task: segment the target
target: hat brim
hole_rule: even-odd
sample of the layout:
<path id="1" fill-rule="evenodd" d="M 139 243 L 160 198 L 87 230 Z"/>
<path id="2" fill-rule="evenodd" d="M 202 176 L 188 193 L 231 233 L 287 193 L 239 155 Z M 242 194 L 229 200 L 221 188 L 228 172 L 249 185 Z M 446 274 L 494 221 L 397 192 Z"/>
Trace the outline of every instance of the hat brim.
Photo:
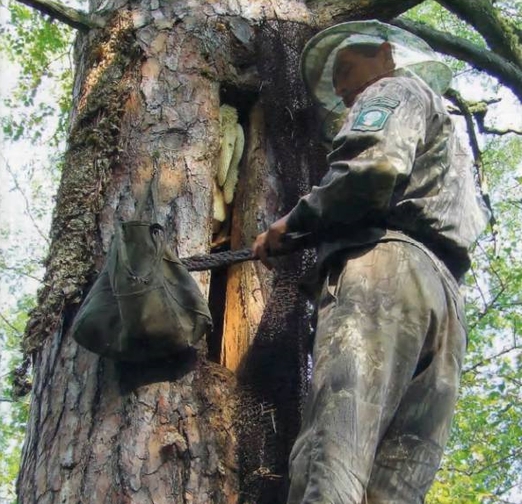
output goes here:
<path id="1" fill-rule="evenodd" d="M 339 111 L 345 109 L 341 99 L 335 95 L 332 83 L 333 62 L 339 49 L 360 43 L 380 45 L 387 40 L 391 45 L 396 68 L 408 69 L 427 83 L 437 94 L 443 94 L 449 86 L 452 77 L 452 73 L 448 66 L 438 59 L 437 55 L 424 40 L 400 28 L 377 21 L 348 22 L 335 25 L 318 33 L 306 44 L 301 57 L 301 75 L 308 91 L 317 103 L 331 111 Z"/>

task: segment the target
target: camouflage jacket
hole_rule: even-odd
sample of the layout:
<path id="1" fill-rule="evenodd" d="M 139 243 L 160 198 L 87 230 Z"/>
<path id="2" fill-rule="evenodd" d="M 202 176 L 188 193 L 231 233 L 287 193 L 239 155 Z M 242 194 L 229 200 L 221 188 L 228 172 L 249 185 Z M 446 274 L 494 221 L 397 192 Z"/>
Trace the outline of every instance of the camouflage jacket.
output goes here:
<path id="1" fill-rule="evenodd" d="M 337 251 L 378 242 L 395 230 L 421 242 L 440 257 L 458 279 L 469 267 L 469 249 L 487 225 L 488 213 L 474 183 L 471 158 L 460 142 L 452 121 L 440 97 L 417 77 L 401 75 L 381 79 L 370 86 L 361 94 L 349 112 L 346 120 L 333 142 L 333 151 L 328 155 L 329 170 L 318 187 L 302 198 L 289 214 L 288 227 L 290 231 L 313 231 L 324 238 L 317 252 L 320 264 Z"/>

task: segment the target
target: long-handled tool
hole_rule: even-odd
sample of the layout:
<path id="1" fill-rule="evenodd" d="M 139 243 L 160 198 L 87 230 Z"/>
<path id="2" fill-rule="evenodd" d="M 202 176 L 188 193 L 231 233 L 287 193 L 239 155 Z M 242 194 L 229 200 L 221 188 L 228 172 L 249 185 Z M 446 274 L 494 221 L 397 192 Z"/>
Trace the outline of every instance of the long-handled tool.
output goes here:
<path id="1" fill-rule="evenodd" d="M 201 271 L 211 269 L 216 269 L 251 260 L 257 260 L 250 248 L 247 248 L 234 251 L 227 251 L 204 255 L 196 255 L 186 258 L 180 259 L 184 266 L 190 271 Z M 282 241 L 282 247 L 275 256 L 287 255 L 302 249 L 314 247 L 316 243 L 315 236 L 311 233 L 296 233 L 292 232 L 285 235 Z"/>

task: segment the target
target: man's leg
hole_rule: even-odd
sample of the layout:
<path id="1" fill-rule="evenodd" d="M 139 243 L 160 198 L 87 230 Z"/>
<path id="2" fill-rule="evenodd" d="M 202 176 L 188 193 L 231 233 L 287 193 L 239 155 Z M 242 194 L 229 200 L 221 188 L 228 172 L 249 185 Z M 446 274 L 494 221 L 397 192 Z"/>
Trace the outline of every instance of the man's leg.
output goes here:
<path id="1" fill-rule="evenodd" d="M 448 278 L 444 285 L 446 292 L 447 308 L 434 321 L 436 325 L 424 345 L 415 375 L 402 399 L 398 409 L 390 426 L 379 444 L 373 469 L 367 491 L 367 504 L 421 504 L 433 482 L 448 438 L 457 397 L 462 361 L 464 354 L 466 335 L 463 319 L 463 304 L 452 279 Z"/>
<path id="2" fill-rule="evenodd" d="M 377 448 L 413 378 L 426 341 L 432 340 L 438 317 L 442 317 L 446 309 L 445 292 L 439 275 L 424 252 L 409 244 L 398 242 L 379 243 L 365 252 L 352 252 L 338 277 L 326 281 L 321 298 L 314 353 L 314 367 L 310 393 L 303 417 L 302 428 L 291 454 L 291 482 L 288 504 L 360 504 L 364 498 Z"/>

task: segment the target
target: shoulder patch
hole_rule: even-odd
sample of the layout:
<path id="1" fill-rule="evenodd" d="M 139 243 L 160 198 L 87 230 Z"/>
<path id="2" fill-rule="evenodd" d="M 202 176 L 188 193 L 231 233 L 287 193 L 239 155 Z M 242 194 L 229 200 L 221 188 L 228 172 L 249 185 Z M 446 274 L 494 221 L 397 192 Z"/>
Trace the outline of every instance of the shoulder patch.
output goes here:
<path id="1" fill-rule="evenodd" d="M 400 103 L 400 101 L 384 96 L 382 97 L 376 97 L 366 101 L 354 122 L 351 129 L 359 131 L 379 131 L 383 129 L 393 111 Z"/>
<path id="2" fill-rule="evenodd" d="M 392 112 L 391 110 L 383 107 L 366 107 L 360 111 L 353 124 L 351 129 L 361 131 L 379 131 L 383 129 Z"/>

